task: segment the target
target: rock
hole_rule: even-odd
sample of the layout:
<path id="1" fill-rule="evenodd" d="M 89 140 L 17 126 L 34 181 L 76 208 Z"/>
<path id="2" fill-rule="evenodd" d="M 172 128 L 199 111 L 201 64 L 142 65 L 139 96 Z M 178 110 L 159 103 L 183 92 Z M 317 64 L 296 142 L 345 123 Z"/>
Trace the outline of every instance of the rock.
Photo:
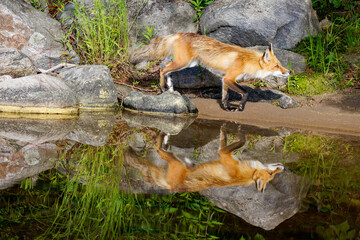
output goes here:
<path id="1" fill-rule="evenodd" d="M 281 223 L 295 214 L 300 210 L 302 200 L 306 195 L 309 185 L 303 183 L 303 178 L 294 174 L 289 171 L 285 171 L 276 175 L 274 179 L 268 184 L 264 192 L 262 193 L 257 192 L 254 184 L 248 187 L 239 186 L 227 187 L 219 187 L 211 188 L 201 191 L 200 194 L 204 196 L 212 202 L 218 207 L 227 211 L 241 218 L 252 225 L 268 230 L 273 229 Z"/>
<path id="2" fill-rule="evenodd" d="M 116 91 L 117 93 L 117 97 L 120 104 L 121 105 L 122 105 L 123 99 L 132 91 L 134 90 L 131 87 L 123 85 L 117 84 L 115 84 Z"/>
<path id="3" fill-rule="evenodd" d="M 14 79 L 9 75 L 4 75 L 0 76 L 0 82 L 11 79 Z"/>
<path id="4" fill-rule="evenodd" d="M 84 66 L 80 66 L 73 68 L 65 69 L 58 74 L 64 81 L 74 92 L 79 101 L 79 105 L 81 110 L 97 110 L 104 109 L 115 108 L 117 104 L 117 95 L 115 87 L 109 70 L 106 66 L 98 65 L 88 65 Z"/>
<path id="5" fill-rule="evenodd" d="M 258 89 L 254 89 L 248 86 L 242 85 L 244 89 L 246 89 L 249 94 L 247 101 L 252 102 L 267 102 L 275 105 L 285 109 L 290 108 L 294 108 L 300 106 L 300 104 L 296 102 L 293 98 L 280 91 L 271 89 L 265 90 Z M 202 95 L 202 96 L 206 98 L 221 99 L 222 95 L 222 94 L 219 88 L 218 91 L 214 92 L 207 92 Z M 229 100 L 232 101 L 237 101 L 241 100 L 242 96 L 239 94 L 231 90 L 229 90 Z"/>
<path id="6" fill-rule="evenodd" d="M 200 26 L 202 33 L 221 41 L 246 47 L 257 45 L 268 45 L 273 42 L 274 47 L 289 49 L 294 48 L 299 41 L 310 34 L 314 35 L 321 31 L 315 11 L 313 10 L 311 0 L 299 0 L 295 1 L 279 0 L 270 1 L 264 0 L 255 1 L 247 0 L 222 0 L 216 1 L 206 7 L 200 21 Z"/>
<path id="7" fill-rule="evenodd" d="M 10 48 L 0 47 L 0 75 L 9 75 L 14 78 L 21 77 L 29 75 L 32 75 L 37 73 L 37 69 L 36 68 L 31 61 L 27 56 L 20 52 L 15 48 Z"/>
<path id="8" fill-rule="evenodd" d="M 155 26 L 154 32 L 156 36 L 163 36 L 180 32 L 189 32 L 196 33 L 198 30 L 198 25 L 192 21 L 196 18 L 196 12 L 190 2 L 185 0 L 170 1 L 164 0 L 149 0 L 145 1 L 141 4 L 135 0 L 127 1 L 128 9 L 129 22 L 135 22 L 134 26 L 130 33 L 130 42 L 134 43 L 146 40 L 141 33 L 146 30 L 146 26 L 150 27 Z"/>
<path id="9" fill-rule="evenodd" d="M 159 129 L 161 131 L 173 135 L 179 134 L 182 130 L 187 128 L 194 120 L 194 117 L 187 118 L 174 116 L 165 116 L 147 115 L 137 114 L 127 111 L 123 111 L 122 117 L 130 127 L 147 127 Z"/>
<path id="10" fill-rule="evenodd" d="M 0 81 L 0 112 L 36 113 L 45 113 L 78 114 L 78 101 L 75 92 L 70 88 L 59 78 L 43 74 L 11 79 L 7 79 Z"/>
<path id="11" fill-rule="evenodd" d="M 280 91 L 271 89 L 267 90 L 259 90 L 244 86 L 247 90 L 249 93 L 248 101 L 255 102 L 261 101 L 262 102 L 268 102 L 281 107 L 285 109 L 290 108 L 294 108 L 300 106 L 294 99 L 284 93 Z M 231 92 L 235 95 L 237 95 L 236 99 L 241 99 L 240 95 L 234 92 Z"/>
<path id="12" fill-rule="evenodd" d="M 125 109 L 134 110 L 138 112 L 143 112 L 163 114 L 178 115 L 197 115 L 198 111 L 195 105 L 186 96 L 182 96 L 177 92 L 169 93 L 171 92 L 166 92 L 159 95 L 152 95 L 144 94 L 140 92 L 132 91 L 126 98 L 125 96 L 123 104 Z"/>
<path id="13" fill-rule="evenodd" d="M 0 32 L 0 45 L 9 48 L 15 48 L 30 58 L 30 59 L 37 68 L 48 69 L 66 60 L 72 63 L 79 63 L 80 61 L 77 55 L 72 51 L 68 51 L 64 48 L 62 43 L 59 39 L 63 39 L 60 23 L 50 17 L 45 13 L 37 10 L 22 0 L 17 1 L 7 0 L 2 0 L 0 3 L 0 19 L 1 23 Z M 65 52 L 69 55 L 64 54 Z"/>

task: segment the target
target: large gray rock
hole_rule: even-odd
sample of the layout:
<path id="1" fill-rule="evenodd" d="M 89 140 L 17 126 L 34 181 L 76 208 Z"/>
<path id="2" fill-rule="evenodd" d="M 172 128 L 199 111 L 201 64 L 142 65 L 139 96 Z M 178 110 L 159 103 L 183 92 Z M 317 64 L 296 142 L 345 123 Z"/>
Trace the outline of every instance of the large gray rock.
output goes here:
<path id="1" fill-rule="evenodd" d="M 74 114 L 78 114 L 78 101 L 75 92 L 70 88 L 59 78 L 43 74 L 12 79 L 8 78 L 0 81 L 0 112 L 38 113 L 51 113 Z"/>
<path id="2" fill-rule="evenodd" d="M 72 51 L 69 52 L 65 49 L 60 39 L 63 39 L 60 23 L 46 15 L 47 14 L 37 10 L 22 0 L 12 1 L 14 0 L 1 0 L 0 5 L 0 20 L 1 24 L 0 29 L 0 46 L 11 48 L 15 48 L 30 58 L 37 68 L 48 69 L 68 59 L 72 63 L 78 63 L 80 58 Z M 64 51 L 69 53 L 68 58 L 64 58 Z"/>
<path id="3" fill-rule="evenodd" d="M 87 65 L 85 66 L 79 66 L 74 68 L 66 69 L 60 72 L 59 75 L 65 82 L 74 92 L 79 101 L 79 105 L 81 110 L 95 110 L 102 109 L 115 108 L 117 103 L 117 96 L 116 89 L 113 82 L 109 69 L 105 66 L 101 65 Z"/>
<path id="4" fill-rule="evenodd" d="M 234 44 L 246 47 L 257 45 L 267 45 L 271 42 L 275 47 L 287 49 L 294 48 L 297 43 L 303 38 L 308 36 L 308 31 L 311 35 L 316 34 L 320 31 L 319 23 L 315 11 L 313 10 L 311 0 L 298 0 L 294 1 L 280 0 L 218 0 L 209 5 L 205 10 L 201 18 L 200 25 L 202 33 L 206 33 L 207 36 L 215 38 L 223 42 Z"/>
<path id="5" fill-rule="evenodd" d="M 132 110 L 139 112 L 143 112 L 163 114 L 178 115 L 197 115 L 198 111 L 195 105 L 191 102 L 189 98 L 185 96 L 181 96 L 178 92 L 166 92 L 160 95 L 154 95 L 144 94 L 140 92 L 133 91 L 129 95 L 124 98 L 123 106 L 127 109 Z"/>
<path id="6" fill-rule="evenodd" d="M 133 44 L 145 40 L 141 33 L 141 32 L 146 30 L 146 26 L 150 27 L 155 26 L 154 32 L 156 36 L 163 36 L 180 32 L 189 32 L 196 33 L 198 30 L 198 25 L 192 21 L 196 18 L 196 12 L 190 2 L 186 0 L 169 1 L 159 0 L 145 0 L 140 3 L 136 0 L 127 1 L 129 21 L 135 23 L 130 33 L 130 39 Z"/>
<path id="7" fill-rule="evenodd" d="M 17 77 L 21 77 L 29 75 L 32 75 L 37 73 L 37 69 L 36 68 L 29 58 L 24 54 L 20 52 L 15 48 L 10 48 L 0 47 L 0 76 L 3 75 L 9 75 L 15 78 Z"/>

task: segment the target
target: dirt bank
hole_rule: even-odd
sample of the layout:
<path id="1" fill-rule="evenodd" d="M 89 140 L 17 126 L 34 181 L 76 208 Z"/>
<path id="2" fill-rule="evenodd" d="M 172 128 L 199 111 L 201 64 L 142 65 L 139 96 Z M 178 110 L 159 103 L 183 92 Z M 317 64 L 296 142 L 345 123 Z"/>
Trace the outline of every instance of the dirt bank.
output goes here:
<path id="1" fill-rule="evenodd" d="M 360 136 L 360 90 L 355 90 L 357 89 L 339 93 L 316 96 L 310 99 L 300 97 L 295 99 L 301 104 L 301 107 L 289 109 L 284 109 L 268 103 L 260 102 L 248 102 L 243 112 L 229 112 L 222 109 L 219 104 L 219 100 L 191 97 L 199 111 L 199 118 L 227 120 L 247 124 L 265 127 L 292 127 L 320 132 L 342 134 L 347 135 Z"/>

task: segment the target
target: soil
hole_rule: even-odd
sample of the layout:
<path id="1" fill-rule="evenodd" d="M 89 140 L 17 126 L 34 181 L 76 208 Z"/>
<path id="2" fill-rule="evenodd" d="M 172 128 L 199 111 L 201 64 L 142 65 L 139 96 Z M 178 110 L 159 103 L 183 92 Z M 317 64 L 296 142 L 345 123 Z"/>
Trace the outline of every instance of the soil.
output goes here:
<path id="1" fill-rule="evenodd" d="M 264 127 L 288 127 L 309 130 L 316 132 L 342 134 L 340 135 L 360 136 L 360 89 L 353 89 L 340 92 L 316 96 L 310 98 L 298 97 L 294 97 L 301 105 L 300 107 L 288 109 L 281 109 L 280 107 L 264 102 L 248 102 L 243 112 L 230 112 L 221 108 L 220 104 L 220 100 L 215 99 L 197 98 L 199 97 L 189 96 L 199 110 L 199 114 L 198 118 L 209 119 L 225 120 Z"/>

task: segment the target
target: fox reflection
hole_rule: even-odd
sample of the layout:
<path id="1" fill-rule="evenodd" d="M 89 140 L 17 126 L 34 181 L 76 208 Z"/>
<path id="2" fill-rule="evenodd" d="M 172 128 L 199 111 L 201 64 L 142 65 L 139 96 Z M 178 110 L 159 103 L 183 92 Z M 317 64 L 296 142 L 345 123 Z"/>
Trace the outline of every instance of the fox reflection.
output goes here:
<path id="1" fill-rule="evenodd" d="M 135 151 L 130 146 L 124 155 L 127 163 L 139 170 L 146 181 L 154 183 L 163 188 L 168 189 L 173 192 L 191 192 L 200 191 L 208 188 L 241 185 L 248 186 L 254 182 L 258 192 L 263 192 L 268 182 L 274 178 L 275 174 L 283 171 L 283 165 L 278 163 L 265 165 L 257 161 L 236 160 L 231 153 L 245 144 L 245 137 L 243 136 L 241 140 L 226 146 L 226 134 L 222 127 L 220 133 L 220 142 L 221 147 L 218 153 L 220 158 L 210 162 L 202 163 L 192 168 L 188 167 L 171 152 L 166 151 L 162 147 L 164 140 L 166 145 L 167 137 L 163 132 L 159 134 L 156 145 L 156 150 L 160 157 L 168 162 L 168 167 L 166 168 L 150 163 L 147 159 L 138 157 Z"/>

